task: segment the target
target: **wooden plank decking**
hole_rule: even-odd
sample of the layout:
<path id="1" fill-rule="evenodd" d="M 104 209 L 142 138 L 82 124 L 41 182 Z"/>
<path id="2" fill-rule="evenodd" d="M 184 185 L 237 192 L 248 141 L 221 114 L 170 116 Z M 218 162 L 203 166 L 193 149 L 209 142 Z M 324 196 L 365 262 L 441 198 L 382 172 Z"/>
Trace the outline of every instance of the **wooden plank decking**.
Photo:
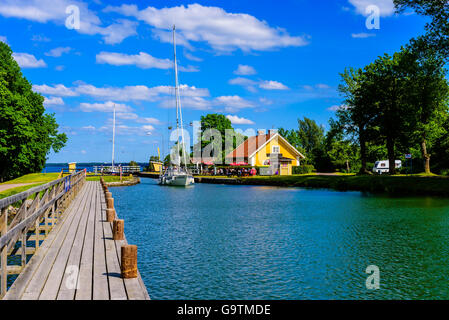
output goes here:
<path id="1" fill-rule="evenodd" d="M 126 240 L 116 241 L 112 240 L 112 224 L 106 221 L 106 201 L 99 182 L 86 182 L 77 196 L 64 213 L 60 222 L 55 226 L 8 291 L 4 300 L 100 300 L 148 300 L 149 296 L 140 275 L 134 279 L 123 279 L 120 275 L 120 247 L 126 244 Z"/>

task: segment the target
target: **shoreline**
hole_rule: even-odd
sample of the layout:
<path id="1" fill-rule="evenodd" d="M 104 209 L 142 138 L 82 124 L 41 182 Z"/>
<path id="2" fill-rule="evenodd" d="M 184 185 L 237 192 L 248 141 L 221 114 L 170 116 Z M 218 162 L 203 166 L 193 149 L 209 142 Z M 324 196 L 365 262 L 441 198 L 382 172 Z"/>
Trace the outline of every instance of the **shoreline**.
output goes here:
<path id="1" fill-rule="evenodd" d="M 221 177 L 195 176 L 195 183 L 225 184 L 234 185 L 254 185 L 267 186 L 290 187 L 298 187 L 320 189 L 330 189 L 338 191 L 354 191 L 367 192 L 375 194 L 384 194 L 404 196 L 430 196 L 449 197 L 449 178 L 443 177 L 389 176 L 364 176 L 322 175 L 294 175 L 290 176 L 272 176 L 240 177 L 233 178 Z M 158 178 L 158 173 L 147 173 L 143 172 L 138 175 L 141 177 Z"/>

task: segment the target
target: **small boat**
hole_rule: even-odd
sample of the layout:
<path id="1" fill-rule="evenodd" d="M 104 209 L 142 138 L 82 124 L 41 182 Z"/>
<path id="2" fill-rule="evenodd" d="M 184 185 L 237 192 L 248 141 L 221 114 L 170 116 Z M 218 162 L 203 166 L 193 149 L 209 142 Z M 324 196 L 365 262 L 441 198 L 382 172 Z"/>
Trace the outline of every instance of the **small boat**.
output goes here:
<path id="1" fill-rule="evenodd" d="M 194 184 L 194 179 L 192 175 L 185 171 L 181 169 L 170 168 L 166 170 L 164 174 L 159 177 L 159 184 L 163 185 L 178 186 L 187 186 L 193 184 Z"/>
<path id="2" fill-rule="evenodd" d="M 178 133 L 177 151 L 178 158 L 179 162 L 178 162 L 177 166 L 170 165 L 165 171 L 164 173 L 159 176 L 159 185 L 180 186 L 186 186 L 194 184 L 194 180 L 193 175 L 189 171 L 187 167 L 187 160 L 185 155 L 185 151 L 182 152 L 184 156 L 184 167 L 181 163 L 180 152 L 180 146 L 182 146 L 182 150 L 186 150 L 185 149 L 184 137 L 182 129 L 183 128 L 182 119 L 181 103 L 179 95 L 178 73 L 177 66 L 176 52 L 175 31 L 175 26 L 173 26 L 174 61 L 175 81 L 176 115 L 176 127 L 177 133 L 181 127 L 181 142 L 179 139 L 179 135 Z"/>

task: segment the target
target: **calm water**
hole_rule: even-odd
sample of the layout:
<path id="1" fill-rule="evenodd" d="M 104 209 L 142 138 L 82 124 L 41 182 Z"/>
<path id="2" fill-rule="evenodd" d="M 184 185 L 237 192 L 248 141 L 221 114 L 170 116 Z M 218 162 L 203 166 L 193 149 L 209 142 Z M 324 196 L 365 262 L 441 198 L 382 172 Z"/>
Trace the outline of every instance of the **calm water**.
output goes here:
<path id="1" fill-rule="evenodd" d="M 339 192 L 293 188 L 211 185 L 199 184 L 187 189 L 158 186 L 155 180 L 143 179 L 141 185 L 112 189 L 119 216 L 125 220 L 125 231 L 129 242 L 138 245 L 140 271 L 152 299 L 360 299 L 410 299 L 449 298 L 449 281 L 445 278 L 449 273 L 449 200 L 433 198 L 392 198 L 365 195 L 357 192 Z M 364 269 L 371 264 L 377 265 L 381 271 L 380 290 L 367 290 L 365 284 L 367 276 Z"/>

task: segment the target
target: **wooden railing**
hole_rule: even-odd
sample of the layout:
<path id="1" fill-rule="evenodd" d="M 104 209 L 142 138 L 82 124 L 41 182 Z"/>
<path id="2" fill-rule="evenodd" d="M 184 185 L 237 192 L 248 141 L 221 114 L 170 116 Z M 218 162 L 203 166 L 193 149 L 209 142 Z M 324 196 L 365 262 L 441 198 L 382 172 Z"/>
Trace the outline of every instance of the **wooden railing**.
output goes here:
<path id="1" fill-rule="evenodd" d="M 19 274 L 27 264 L 27 255 L 31 255 L 35 253 L 39 247 L 40 241 L 45 239 L 50 230 L 56 225 L 62 214 L 79 191 L 84 183 L 87 171 L 83 170 L 76 173 L 30 189 L 23 192 L 0 200 L 0 295 L 0 299 L 5 296 L 7 289 L 7 279 L 8 275 Z M 8 265 L 8 256 L 21 256 L 20 264 Z M 34 242 L 34 247 L 28 247 L 26 242 Z M 8 208 L 18 208 L 11 210 Z"/>

